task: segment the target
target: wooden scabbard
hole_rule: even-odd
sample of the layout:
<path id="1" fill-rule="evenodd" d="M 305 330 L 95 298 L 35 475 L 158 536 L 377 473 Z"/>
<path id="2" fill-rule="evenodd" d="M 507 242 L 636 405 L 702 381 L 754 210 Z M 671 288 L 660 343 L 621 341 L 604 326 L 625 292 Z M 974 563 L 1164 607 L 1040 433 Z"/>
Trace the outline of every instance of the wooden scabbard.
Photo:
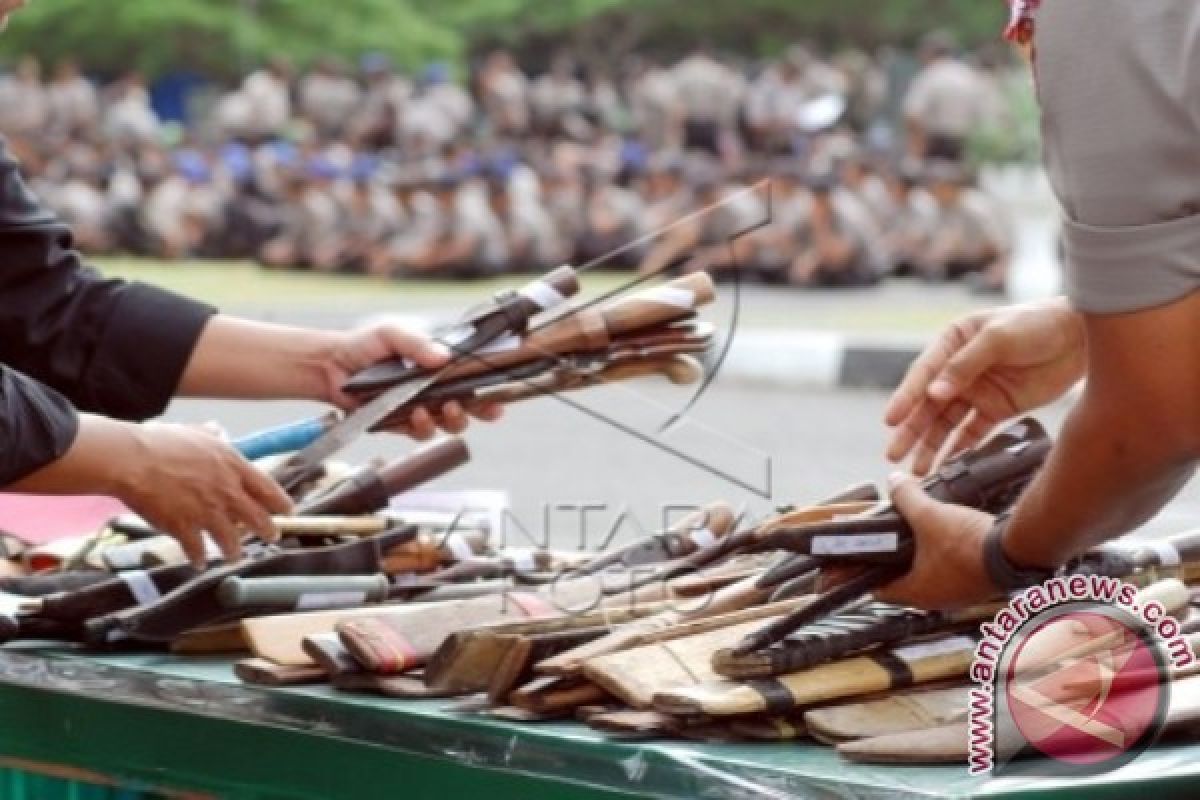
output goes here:
<path id="1" fill-rule="evenodd" d="M 171 642 L 170 652 L 181 655 L 194 655 L 244 652 L 249 649 L 243 636 L 241 626 L 236 623 L 198 629 L 185 633 Z"/>
<path id="2" fill-rule="evenodd" d="M 966 717 L 970 689 L 966 685 L 932 690 L 897 693 L 889 696 L 861 703 L 853 703 L 809 710 L 804 715 L 804 723 L 810 732 L 822 741 L 833 744 L 844 741 L 925 730 L 959 722 Z"/>
<path id="3" fill-rule="evenodd" d="M 589 609 L 635 607 L 641 603 L 661 601 L 666 594 L 666 587 L 659 585 L 645 586 L 633 593 L 618 595 L 603 595 L 603 582 L 595 577 L 562 581 L 537 592 L 511 592 L 468 599 L 453 603 L 432 603 L 398 608 L 392 612 L 344 619 L 335 628 L 346 647 L 366 669 L 382 674 L 397 674 L 425 664 L 447 637 L 457 630 L 494 622 L 572 616 Z"/>
<path id="4" fill-rule="evenodd" d="M 303 649 L 303 641 L 306 636 L 332 632 L 339 621 L 346 618 L 379 614 L 381 606 L 366 608 L 332 610 L 272 615 L 245 619 L 240 622 L 241 635 L 252 654 L 281 665 L 296 666 L 312 665 L 313 661 Z"/>
<path id="5" fill-rule="evenodd" d="M 488 698 L 499 704 L 518 686 L 533 678 L 533 665 L 538 661 L 597 638 L 610 629 L 606 626 L 511 636 L 512 641 L 503 657 L 496 663 L 486 687 Z"/>
<path id="6" fill-rule="evenodd" d="M 655 330 L 692 315 L 698 307 L 710 303 L 716 293 L 710 277 L 702 273 L 695 273 L 597 306 L 578 308 L 536 327 L 510 347 L 495 346 L 464 354 L 452 365 L 439 373 L 439 384 L 570 352 L 600 352 L 621 337 L 640 332 Z"/>
<path id="7" fill-rule="evenodd" d="M 975 641 L 967 636 L 955 636 L 947 639 L 901 647 L 835 662 L 780 677 L 743 682 L 720 680 L 657 693 L 653 699 L 654 708 L 667 713 L 702 713 L 717 716 L 762 713 L 790 715 L 796 709 L 869 693 L 912 686 L 965 674 L 973 660 Z"/>
<path id="8" fill-rule="evenodd" d="M 590 682 L 573 679 L 566 679 L 550 676 L 538 679 L 510 693 L 508 699 L 511 705 L 540 715 L 555 714 L 570 714 L 579 706 L 603 702 L 609 699 L 609 694 L 602 688 Z"/>
<path id="9" fill-rule="evenodd" d="M 750 577 L 759 575 L 771 560 L 769 557 L 747 556 L 732 559 L 727 563 L 699 572 L 673 579 L 670 584 L 674 595 L 682 598 L 701 597 L 706 596 L 727 586 Z"/>
<path id="10" fill-rule="evenodd" d="M 526 637 L 534 637 L 581 630 L 603 630 L 651 612 L 662 604 L 647 604 L 629 608 L 622 608 L 533 620 L 495 622 L 451 632 L 431 656 L 425 666 L 426 679 L 435 686 L 467 691 L 478 691 L 487 687 L 511 650 Z"/>
<path id="11" fill-rule="evenodd" d="M 603 646 L 582 645 L 569 651 L 573 660 L 563 663 L 558 656 L 541 661 L 535 666 L 535 671 L 547 674 L 571 675 L 580 673 L 588 661 L 606 654 L 614 654 L 657 643 L 694 636 L 750 622 L 761 624 L 763 620 L 779 616 L 801 607 L 808 602 L 808 598 L 796 598 L 778 603 L 750 607 L 727 613 L 677 622 L 678 615 L 663 613 L 625 624 L 618 630 L 603 638 Z"/>
<path id="12" fill-rule="evenodd" d="M 332 681 L 341 676 L 364 673 L 362 668 L 342 645 L 336 634 L 327 633 L 303 637 L 302 648 L 316 666 L 321 669 Z"/>
<path id="13" fill-rule="evenodd" d="M 915 733 L 910 730 L 888 732 L 837 744 L 838 753 L 849 760 L 866 763 L 895 764 L 921 763 L 926 764 L 966 762 L 968 755 L 968 722 L 962 721 L 924 729 Z M 1169 708 L 1159 739 L 1163 741 L 1182 736 L 1193 737 L 1200 728 L 1200 675 L 1184 672 L 1182 677 L 1176 677 L 1171 683 Z M 1066 699 L 1066 695 L 1061 695 L 1053 699 L 1058 703 Z M 1144 687 L 1127 690 L 1133 692 L 1146 691 Z M 1149 691 L 1158 692 L 1158 687 L 1154 685 Z M 1151 681 L 1157 683 L 1156 677 Z"/>
<path id="14" fill-rule="evenodd" d="M 645 630 L 656 630 L 745 609 L 762 604 L 773 591 L 773 587 L 759 587 L 757 575 L 751 575 L 717 590 L 702 603 L 691 603 L 680 609 L 664 611 L 659 618 L 647 620 L 641 629 L 631 627 L 618 630 L 607 636 L 538 664 L 537 672 L 563 675 L 577 673 L 586 658 L 635 646 Z M 759 528 L 768 531 L 773 525 L 794 524 L 801 519 L 808 521 L 824 519 L 841 512 L 842 506 L 812 507 L 789 513 L 769 521 Z"/>
<path id="15" fill-rule="evenodd" d="M 234 673 L 242 682 L 265 686 L 289 686 L 322 683 L 327 680 L 326 672 L 316 666 L 291 667 L 278 665 L 263 659 L 249 658 L 235 662 Z"/>
<path id="16" fill-rule="evenodd" d="M 720 676 L 711 669 L 712 653 L 739 641 L 743 635 L 763 624 L 760 618 L 694 635 L 657 642 L 590 658 L 583 662 L 581 672 L 584 677 L 601 686 L 634 709 L 650 709 L 656 695 L 669 690 L 695 686 L 718 680 Z"/>
<path id="17" fill-rule="evenodd" d="M 713 655 L 714 670 L 725 677 L 742 680 L 790 673 L 830 661 L 840 660 L 860 651 L 900 644 L 917 638 L 976 629 L 981 621 L 991 617 L 1004 606 L 997 603 L 976 606 L 953 612 L 921 611 L 876 603 L 840 613 L 801 628 L 779 645 L 745 654 L 739 654 L 727 648 Z"/>

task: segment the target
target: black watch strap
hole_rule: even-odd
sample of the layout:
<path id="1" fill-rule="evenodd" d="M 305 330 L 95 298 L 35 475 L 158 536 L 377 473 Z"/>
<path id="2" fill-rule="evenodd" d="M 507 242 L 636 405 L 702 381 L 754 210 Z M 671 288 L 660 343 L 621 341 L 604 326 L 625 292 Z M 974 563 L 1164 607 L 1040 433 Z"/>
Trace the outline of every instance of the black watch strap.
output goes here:
<path id="1" fill-rule="evenodd" d="M 1055 570 L 1046 568 L 1034 568 L 1020 567 L 1012 562 L 1003 550 L 1003 539 L 1008 526 L 1009 514 L 1005 513 L 996 518 L 992 527 L 985 537 L 984 548 L 984 565 L 990 579 L 998 588 L 1008 591 L 1027 588 L 1041 583 L 1054 576 Z"/>

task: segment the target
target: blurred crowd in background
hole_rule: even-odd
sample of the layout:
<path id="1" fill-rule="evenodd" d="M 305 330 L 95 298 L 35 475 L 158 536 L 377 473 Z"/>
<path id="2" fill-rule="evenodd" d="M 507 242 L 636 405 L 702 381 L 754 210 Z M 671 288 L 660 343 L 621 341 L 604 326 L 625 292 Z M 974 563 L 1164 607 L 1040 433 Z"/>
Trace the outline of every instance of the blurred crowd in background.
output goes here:
<path id="1" fill-rule="evenodd" d="M 462 83 L 442 64 L 405 77 L 381 56 L 367 56 L 355 71 L 330 59 L 301 72 L 282 62 L 269 63 L 214 100 L 182 129 L 161 123 L 137 74 L 100 86 L 68 62 L 46 75 L 28 58 L 0 81 L 0 126 L 38 194 L 74 228 L 80 248 L 92 254 L 126 253 L 161 258 L 251 258 L 269 268 L 365 273 L 382 276 L 481 276 L 601 260 L 613 268 L 707 270 L 797 286 L 863 286 L 906 272 L 937 282 L 967 277 L 981 292 L 1001 288 L 1014 242 L 1004 211 L 975 182 L 968 144 L 982 131 L 1003 132 L 1009 124 L 1005 85 L 1017 71 L 999 53 L 963 54 L 945 33 L 934 33 L 920 45 L 916 74 L 899 81 L 883 62 L 856 51 L 828 58 L 799 44 L 771 64 L 736 65 L 702 49 L 674 64 L 630 63 L 616 75 L 582 68 L 565 54 L 543 74 L 527 75 L 506 51 L 481 58 Z"/>

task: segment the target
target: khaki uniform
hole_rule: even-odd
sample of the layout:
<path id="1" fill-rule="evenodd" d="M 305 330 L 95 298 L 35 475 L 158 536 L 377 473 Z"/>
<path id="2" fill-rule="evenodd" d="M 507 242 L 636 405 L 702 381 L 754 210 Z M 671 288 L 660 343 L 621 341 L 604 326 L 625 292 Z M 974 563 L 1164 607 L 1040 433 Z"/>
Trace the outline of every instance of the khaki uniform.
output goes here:
<path id="1" fill-rule="evenodd" d="M 94 86 L 80 75 L 68 80 L 57 80 L 49 85 L 46 91 L 46 98 L 49 114 L 53 125 L 62 131 L 71 132 L 89 129 L 96 124 L 99 112 L 98 97 Z"/>
<path id="2" fill-rule="evenodd" d="M 834 265 L 817 261 L 815 273 L 808 278 L 813 286 L 861 286 L 874 284 L 890 267 L 890 257 L 882 234 L 865 206 L 852 192 L 838 188 L 830 194 L 830 226 L 834 234 L 849 243 L 852 252 L 847 263 Z M 817 242 L 812 222 L 807 222 L 800 231 L 798 251 L 802 254 L 815 252 Z"/>
<path id="3" fill-rule="evenodd" d="M 978 189 L 963 189 L 956 204 L 947 208 L 939 208 L 928 251 L 924 259 L 926 270 L 933 275 L 952 277 L 984 269 L 997 259 L 1011 254 L 1013 247 L 1013 235 L 1005 212 L 996 201 Z"/>
<path id="4" fill-rule="evenodd" d="M 33 136 L 40 133 L 48 118 L 49 109 L 45 90 L 40 82 L 28 82 L 15 77 L 6 77 L 0 81 L 0 130 L 6 134 L 28 136 Z"/>
<path id="5" fill-rule="evenodd" d="M 1045 157 L 1050 179 L 1064 209 L 1067 290 L 1073 304 L 1084 311 L 1100 313 L 1131 311 L 1175 301 L 1200 288 L 1200 4 L 1193 0 L 1126 2 L 1122 0 L 1056 0 L 1044 3 L 1037 16 L 1037 72 L 1042 106 Z"/>
<path id="6" fill-rule="evenodd" d="M 362 95 L 356 83 L 348 78 L 322 73 L 314 73 L 305 77 L 301 82 L 299 89 L 299 103 L 301 114 L 314 125 L 323 137 L 333 137 L 340 133 L 360 103 Z"/>
<path id="7" fill-rule="evenodd" d="M 522 134 L 528 129 L 529 123 L 528 80 L 518 69 L 512 68 L 488 74 L 482 88 L 482 102 L 493 128 L 497 131 L 508 134 Z"/>
<path id="8" fill-rule="evenodd" d="M 665 70 L 655 67 L 648 70 L 633 82 L 629 92 L 632 111 L 641 138 L 652 150 L 675 149 L 682 145 L 682 112 L 670 74 Z"/>
<path id="9" fill-rule="evenodd" d="M 904 110 L 906 117 L 917 122 L 931 139 L 941 139 L 959 145 L 987 121 L 991 109 L 985 89 L 977 71 L 962 61 L 951 58 L 941 58 L 926 66 L 915 78 L 905 99 Z"/>
<path id="10" fill-rule="evenodd" d="M 703 54 L 696 54 L 680 62 L 672 71 L 672 77 L 684 115 L 684 147 L 706 150 L 718 156 L 722 149 L 721 135 L 734 127 L 746 90 L 746 82 L 742 76 L 719 62 Z"/>

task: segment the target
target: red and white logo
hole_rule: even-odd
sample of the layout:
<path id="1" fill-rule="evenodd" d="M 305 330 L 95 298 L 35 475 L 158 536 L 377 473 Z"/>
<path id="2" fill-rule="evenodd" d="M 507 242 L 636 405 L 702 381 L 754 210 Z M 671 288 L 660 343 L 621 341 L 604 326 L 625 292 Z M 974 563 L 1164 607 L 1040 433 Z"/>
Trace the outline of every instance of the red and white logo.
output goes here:
<path id="1" fill-rule="evenodd" d="M 1120 609 L 1093 604 L 1070 604 L 1031 620 L 1010 643 L 997 675 L 995 734 L 996 772 L 1093 773 L 1109 771 L 1133 759 L 1151 745 L 1163 725 L 1169 702 L 1170 673 L 1158 644 L 1138 620 Z"/>

